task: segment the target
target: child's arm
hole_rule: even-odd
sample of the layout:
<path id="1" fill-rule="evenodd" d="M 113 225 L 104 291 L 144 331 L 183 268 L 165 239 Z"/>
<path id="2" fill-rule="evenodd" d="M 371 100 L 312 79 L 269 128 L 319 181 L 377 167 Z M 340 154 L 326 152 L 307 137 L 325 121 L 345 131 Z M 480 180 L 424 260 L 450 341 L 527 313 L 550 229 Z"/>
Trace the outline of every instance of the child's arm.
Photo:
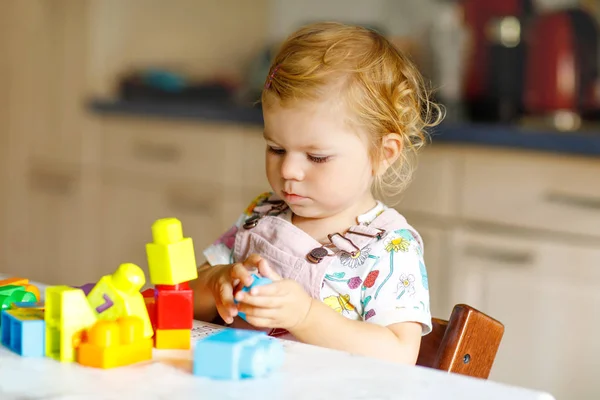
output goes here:
<path id="1" fill-rule="evenodd" d="M 362 321 L 349 320 L 318 300 L 312 299 L 310 309 L 303 322 L 296 327 L 289 330 L 300 341 L 310 344 L 393 361 L 415 365 L 420 347 L 422 328 L 420 324 L 411 322 L 396 323 L 386 327 Z"/>
<path id="2" fill-rule="evenodd" d="M 216 318 L 217 314 L 217 310 L 215 300 L 209 283 L 214 274 L 218 272 L 219 266 L 213 267 L 208 263 L 205 263 L 198 268 L 198 278 L 190 283 L 190 288 L 192 289 L 194 298 L 194 318 L 200 320 L 210 322 Z"/>

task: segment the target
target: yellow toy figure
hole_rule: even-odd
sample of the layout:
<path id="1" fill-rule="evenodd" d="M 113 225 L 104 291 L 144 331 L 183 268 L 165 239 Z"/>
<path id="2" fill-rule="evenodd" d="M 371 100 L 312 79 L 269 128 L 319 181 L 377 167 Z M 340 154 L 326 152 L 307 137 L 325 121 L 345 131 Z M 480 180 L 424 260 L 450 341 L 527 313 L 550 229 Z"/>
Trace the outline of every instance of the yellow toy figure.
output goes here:
<path id="1" fill-rule="evenodd" d="M 197 268 L 192 239 L 183 237 L 182 223 L 176 218 L 163 218 L 154 222 L 152 226 L 153 243 L 147 243 L 146 248 L 151 282 L 155 285 L 177 285 L 184 282 L 188 282 L 197 278 Z"/>
<path id="2" fill-rule="evenodd" d="M 103 320 L 116 320 L 120 317 L 127 316 L 137 316 L 142 320 L 143 328 L 143 337 L 148 338 L 153 337 L 153 330 L 143 297 L 140 291 L 146 282 L 143 270 L 137 265 L 130 263 L 125 263 L 120 265 L 116 272 L 110 275 L 103 276 L 89 293 L 87 298 L 98 319 Z"/>

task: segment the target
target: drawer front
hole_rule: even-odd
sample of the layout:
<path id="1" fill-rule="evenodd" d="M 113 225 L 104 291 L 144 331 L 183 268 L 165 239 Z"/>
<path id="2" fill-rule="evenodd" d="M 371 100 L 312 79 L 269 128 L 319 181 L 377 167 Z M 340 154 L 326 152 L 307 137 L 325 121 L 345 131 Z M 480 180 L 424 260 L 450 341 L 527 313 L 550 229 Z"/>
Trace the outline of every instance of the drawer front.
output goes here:
<path id="1" fill-rule="evenodd" d="M 102 151 L 102 165 L 107 168 L 166 178 L 181 179 L 190 179 L 234 185 L 239 183 L 242 170 L 240 128 L 232 124 L 191 123 L 125 118 L 112 118 L 106 118 L 103 124 Z"/>
<path id="2" fill-rule="evenodd" d="M 414 173 L 412 181 L 400 197 L 400 203 L 395 207 L 402 213 L 422 213 L 437 216 L 451 217 L 456 214 L 458 207 L 456 203 L 461 160 L 461 154 L 457 148 L 441 146 L 427 149 L 419 156 L 417 167 Z"/>
<path id="3" fill-rule="evenodd" d="M 522 227 L 588 235 L 600 235 L 600 160 L 586 159 L 578 159 L 570 157 L 494 151 L 483 151 L 466 155 L 465 162 L 464 188 L 462 203 L 462 215 L 469 219 Z"/>

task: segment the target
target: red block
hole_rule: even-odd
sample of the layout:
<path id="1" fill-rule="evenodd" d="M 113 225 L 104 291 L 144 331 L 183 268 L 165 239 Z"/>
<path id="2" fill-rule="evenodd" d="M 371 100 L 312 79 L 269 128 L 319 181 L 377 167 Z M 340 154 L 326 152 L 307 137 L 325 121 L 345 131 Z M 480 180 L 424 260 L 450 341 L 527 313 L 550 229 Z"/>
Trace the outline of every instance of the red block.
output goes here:
<path id="1" fill-rule="evenodd" d="M 155 331 L 156 323 L 156 303 L 155 296 L 156 292 L 154 288 L 150 288 L 142 292 L 142 293 L 148 313 L 152 327 Z"/>
<path id="2" fill-rule="evenodd" d="M 155 329 L 167 330 L 182 329 L 192 329 L 193 323 L 193 293 L 187 282 L 176 285 L 156 285 L 155 300 L 155 304 L 156 322 Z"/>

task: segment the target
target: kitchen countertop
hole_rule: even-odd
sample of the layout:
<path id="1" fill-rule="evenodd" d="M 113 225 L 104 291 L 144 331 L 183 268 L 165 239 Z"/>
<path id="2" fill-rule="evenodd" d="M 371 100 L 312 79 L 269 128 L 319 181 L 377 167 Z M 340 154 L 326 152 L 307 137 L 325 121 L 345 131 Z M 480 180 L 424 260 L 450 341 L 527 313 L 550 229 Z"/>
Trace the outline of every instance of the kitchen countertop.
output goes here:
<path id="1" fill-rule="evenodd" d="M 462 123 L 444 123 L 434 129 L 431 133 L 432 143 L 440 143 L 491 146 L 578 155 L 594 157 L 600 157 L 600 129 L 583 132 L 563 133 L 549 129 L 527 128 L 505 125 L 460 122 Z M 226 103 L 177 104 L 156 102 L 147 102 L 141 103 L 113 100 L 98 99 L 90 102 L 89 108 L 92 112 L 102 115 L 127 115 L 169 119 L 203 120 L 262 125 L 262 111 L 259 106 L 244 106 Z"/>
<path id="2" fill-rule="evenodd" d="M 153 350 L 153 360 L 121 368 L 105 370 L 85 367 L 75 363 L 61 363 L 49 358 L 23 358 L 0 346 L 0 398 L 4 400 L 15 399 L 52 399 L 56 400 L 97 399 L 227 399 L 264 399 L 266 394 L 275 399 L 343 399 L 347 400 L 396 399 L 419 399 L 554 400 L 553 396 L 546 393 L 485 380 L 458 375 L 418 366 L 406 366 L 295 342 L 283 340 L 286 357 L 283 367 L 267 378 L 238 381 L 217 381 L 192 375 L 192 352 L 183 350 Z M 223 327 L 195 320 L 191 336 L 194 342 Z M 48 286 L 32 281 L 43 293 Z"/>

